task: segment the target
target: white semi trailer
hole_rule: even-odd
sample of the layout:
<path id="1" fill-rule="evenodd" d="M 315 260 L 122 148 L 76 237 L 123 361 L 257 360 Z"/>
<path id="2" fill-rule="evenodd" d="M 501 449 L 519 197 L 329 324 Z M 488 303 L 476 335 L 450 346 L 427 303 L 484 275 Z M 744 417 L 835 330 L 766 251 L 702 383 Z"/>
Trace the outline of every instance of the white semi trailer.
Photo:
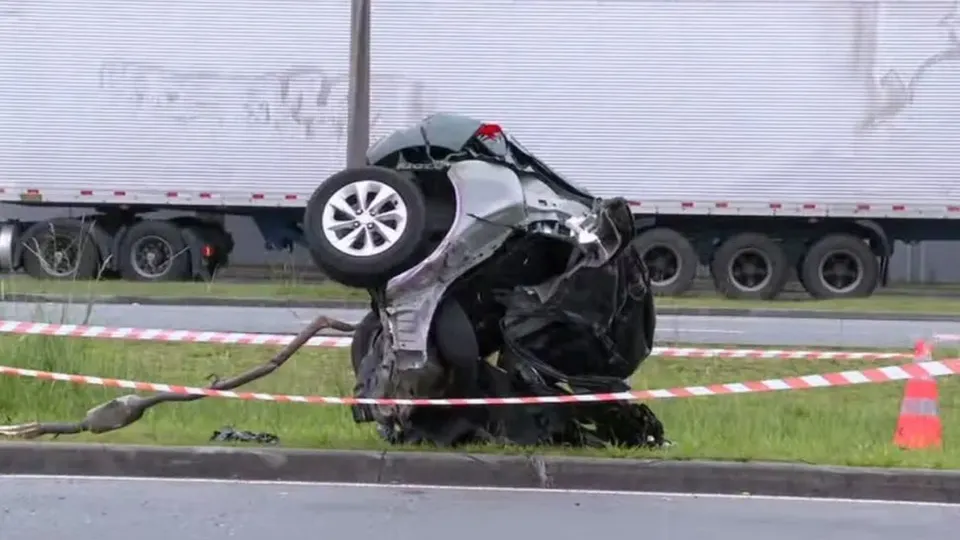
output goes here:
<path id="1" fill-rule="evenodd" d="M 457 112 L 501 123 L 548 163 L 601 196 L 623 196 L 631 201 L 640 225 L 638 238 L 661 294 L 681 294 L 691 287 L 698 265 L 708 265 L 719 292 L 732 297 L 773 298 L 794 274 L 814 297 L 867 296 L 884 281 L 893 243 L 960 238 L 960 202 L 955 177 L 960 165 L 960 52 L 953 1 L 887 0 L 507 0 L 373 0 L 371 129 L 375 137 L 437 111 Z M 99 268 L 140 280 L 200 277 L 231 248 L 219 219 L 227 214 L 251 215 L 272 245 L 286 247 L 299 240 L 302 209 L 315 186 L 344 165 L 350 0 L 85 0 L 0 0 L 0 202 L 89 209 L 87 217 L 4 225 L 0 231 L 0 264 L 46 277 L 87 276 Z M 195 213 L 175 221 L 150 219 L 150 212 L 171 209 Z M 56 242 L 93 245 L 80 256 Z"/>

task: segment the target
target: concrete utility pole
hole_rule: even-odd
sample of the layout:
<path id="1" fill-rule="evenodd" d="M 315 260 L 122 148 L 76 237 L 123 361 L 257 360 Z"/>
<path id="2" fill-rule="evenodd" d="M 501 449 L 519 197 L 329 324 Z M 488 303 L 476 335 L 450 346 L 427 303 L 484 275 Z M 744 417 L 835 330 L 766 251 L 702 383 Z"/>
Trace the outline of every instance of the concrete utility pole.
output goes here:
<path id="1" fill-rule="evenodd" d="M 371 11 L 370 0 L 351 0 L 350 70 L 349 75 L 349 99 L 347 145 L 347 167 L 357 167 L 365 164 L 365 155 L 369 146 L 370 114 L 370 29 Z"/>

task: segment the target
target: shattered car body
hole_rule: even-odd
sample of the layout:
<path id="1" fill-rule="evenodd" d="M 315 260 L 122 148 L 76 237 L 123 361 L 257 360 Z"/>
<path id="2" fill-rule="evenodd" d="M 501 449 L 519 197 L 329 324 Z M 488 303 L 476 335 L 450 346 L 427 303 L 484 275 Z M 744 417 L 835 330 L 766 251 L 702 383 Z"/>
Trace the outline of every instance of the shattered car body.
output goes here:
<path id="1" fill-rule="evenodd" d="M 230 391 L 275 372 L 322 329 L 352 332 L 351 358 L 356 379 L 355 395 L 364 398 L 498 398 L 623 392 L 630 389 L 626 381 L 651 353 L 656 320 L 649 276 L 638 252 L 631 246 L 635 223 L 625 199 L 597 199 L 553 171 L 498 126 L 457 115 L 435 115 L 380 140 L 368 152 L 368 166 L 343 170 L 319 184 L 304 212 L 304 235 L 316 264 L 333 280 L 370 291 L 371 312 L 356 326 L 320 315 L 266 363 L 230 378 L 215 378 L 206 390 Z M 481 442 L 535 444 L 658 446 L 666 443 L 662 424 L 647 406 L 629 401 L 578 402 L 479 406 L 352 406 L 356 422 L 375 422 L 383 438 L 394 443 L 431 443 L 444 446 Z M 34 422 L 0 427 L 0 436 L 24 438 L 115 431 L 139 420 L 151 408 L 162 403 L 196 401 L 210 394 L 164 392 L 151 395 L 126 394 L 90 409 L 83 420 L 71 422 Z"/>
<path id="2" fill-rule="evenodd" d="M 445 207 L 431 242 L 429 232 L 422 235 L 426 248 L 398 267 L 401 271 L 385 280 L 356 280 L 331 261 L 331 251 L 316 232 L 324 196 L 311 200 L 306 225 L 316 263 L 346 285 L 365 285 L 370 290 L 372 309 L 356 331 L 351 351 L 358 398 L 481 398 L 617 392 L 629 390 L 626 380 L 651 353 L 656 318 L 648 275 L 638 253 L 631 248 L 634 220 L 625 199 L 597 199 L 548 168 L 500 127 L 457 115 L 433 115 L 417 125 L 395 133 L 376 143 L 367 154 L 371 167 L 388 168 L 429 192 L 431 183 L 448 185 L 447 199 L 427 197 L 425 207 Z M 375 421 L 382 436 L 394 443 L 429 442 L 444 445 L 481 442 L 654 445 L 663 443 L 663 427 L 646 405 L 615 402 L 481 407 L 353 406 L 354 418 L 359 422 Z"/>

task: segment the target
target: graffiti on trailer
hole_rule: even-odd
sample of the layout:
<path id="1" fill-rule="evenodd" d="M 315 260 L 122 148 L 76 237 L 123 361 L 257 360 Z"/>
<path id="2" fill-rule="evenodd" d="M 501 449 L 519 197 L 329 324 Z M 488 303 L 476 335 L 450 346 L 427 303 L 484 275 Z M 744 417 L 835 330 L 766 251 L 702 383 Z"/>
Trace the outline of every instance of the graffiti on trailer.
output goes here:
<path id="1" fill-rule="evenodd" d="M 211 71 L 175 71 L 152 64 L 133 62 L 106 62 L 100 68 L 100 88 L 122 98 L 139 109 L 182 123 L 242 124 L 272 129 L 301 138 L 311 139 L 323 134 L 341 139 L 345 138 L 348 106 L 348 79 L 346 75 L 329 73 L 315 67 L 295 67 L 281 71 L 254 75 L 231 74 Z M 396 104 L 409 117 L 400 120 L 405 123 L 419 119 L 424 115 L 421 85 L 398 76 L 376 76 L 374 82 L 373 95 L 381 88 L 395 94 L 399 92 L 404 102 Z M 371 110 L 371 135 L 395 126 L 384 126 L 388 120 L 382 110 Z"/>
<path id="2" fill-rule="evenodd" d="M 866 131 L 894 119 L 904 110 L 913 103 L 917 89 L 932 69 L 945 63 L 960 59 L 960 35 L 957 28 L 960 23 L 960 0 L 955 0 L 948 13 L 941 17 L 936 25 L 937 31 L 941 33 L 943 39 L 941 47 L 915 67 L 903 73 L 894 68 L 888 70 L 878 78 L 871 77 L 872 91 L 875 97 L 874 103 L 860 127 Z"/>

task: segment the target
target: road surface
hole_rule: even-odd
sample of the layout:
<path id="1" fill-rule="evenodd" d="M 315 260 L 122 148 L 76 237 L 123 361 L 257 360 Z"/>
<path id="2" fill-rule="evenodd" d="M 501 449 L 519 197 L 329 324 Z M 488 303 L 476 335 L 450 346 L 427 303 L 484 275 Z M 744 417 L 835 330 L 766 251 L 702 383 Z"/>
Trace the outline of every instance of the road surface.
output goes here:
<path id="1" fill-rule="evenodd" d="M 960 506 L 825 501 L 600 493 L 376 487 L 161 480 L 76 479 L 0 477 L 0 536 L 5 540 L 31 540 L 65 538 L 73 540 L 248 540 L 317 538 L 324 539 L 458 540 L 527 539 L 577 540 L 634 537 L 646 540 L 710 539 L 721 540 L 888 540 L 951 538 L 960 524 Z"/>
<path id="2" fill-rule="evenodd" d="M 929 338 L 934 334 L 960 334 L 960 323 L 950 322 L 807 319 L 775 317 L 659 316 L 656 338 L 658 345 L 681 344 L 724 344 L 746 346 L 803 347 L 884 347 L 909 348 L 919 338 Z M 96 305 L 91 312 L 87 323 L 93 325 L 187 330 L 280 333 L 294 333 L 320 312 L 350 322 L 357 322 L 363 315 L 363 311 L 351 309 L 264 308 L 119 305 Z M 4 319 L 81 324 L 87 315 L 85 306 L 5 302 L 0 307 L 0 314 Z"/>

